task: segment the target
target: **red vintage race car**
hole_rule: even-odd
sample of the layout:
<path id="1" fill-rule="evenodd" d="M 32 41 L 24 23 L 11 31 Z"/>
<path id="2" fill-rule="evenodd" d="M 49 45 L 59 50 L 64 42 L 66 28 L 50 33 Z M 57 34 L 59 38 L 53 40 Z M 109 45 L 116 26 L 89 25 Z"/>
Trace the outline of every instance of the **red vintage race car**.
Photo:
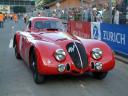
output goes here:
<path id="1" fill-rule="evenodd" d="M 90 72 L 94 75 L 93 76 L 99 79 L 104 79 L 109 71 L 114 68 L 115 62 L 114 56 L 112 51 L 110 47 L 108 45 L 101 41 L 88 39 L 84 39 L 64 31 L 64 28 L 62 23 L 60 19 L 49 17 L 33 17 L 32 19 L 31 17 L 26 27 L 25 31 L 17 31 L 14 36 L 14 39 L 13 46 L 15 50 L 15 55 L 17 59 L 21 59 L 25 61 L 32 71 L 34 79 L 34 81 L 38 84 L 43 83 L 45 80 L 45 76 L 48 75 L 68 74 L 73 75 L 80 75 L 85 73 L 86 72 Z"/>

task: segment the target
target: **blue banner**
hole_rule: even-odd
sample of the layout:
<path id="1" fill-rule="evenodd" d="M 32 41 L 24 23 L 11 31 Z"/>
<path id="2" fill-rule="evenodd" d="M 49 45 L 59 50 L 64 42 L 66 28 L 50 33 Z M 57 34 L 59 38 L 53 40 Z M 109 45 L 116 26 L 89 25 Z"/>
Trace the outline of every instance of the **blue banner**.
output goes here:
<path id="1" fill-rule="evenodd" d="M 119 52 L 120 53 L 124 53 L 122 54 L 128 55 L 128 25 L 124 25 L 110 24 L 101 23 L 100 26 L 101 36 L 101 40 L 105 42 L 115 51 Z"/>

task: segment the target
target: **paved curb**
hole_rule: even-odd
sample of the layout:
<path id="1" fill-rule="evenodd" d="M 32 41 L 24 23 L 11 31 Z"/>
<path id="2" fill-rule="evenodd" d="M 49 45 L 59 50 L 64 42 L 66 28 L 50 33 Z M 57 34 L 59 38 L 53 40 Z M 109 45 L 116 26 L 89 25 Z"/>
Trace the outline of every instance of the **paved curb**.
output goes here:
<path id="1" fill-rule="evenodd" d="M 124 63 L 128 64 L 128 57 L 124 57 L 120 55 L 116 54 L 115 53 L 115 58 L 120 61 Z"/>

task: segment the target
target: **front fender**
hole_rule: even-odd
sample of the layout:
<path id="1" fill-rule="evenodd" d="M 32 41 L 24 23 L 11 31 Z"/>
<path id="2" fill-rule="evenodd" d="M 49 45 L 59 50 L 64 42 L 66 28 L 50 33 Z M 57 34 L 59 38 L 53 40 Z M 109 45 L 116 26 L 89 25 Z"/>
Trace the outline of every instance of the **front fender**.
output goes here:
<path id="1" fill-rule="evenodd" d="M 55 71 L 58 71 L 56 70 L 55 69 L 57 65 L 59 63 L 55 60 L 54 55 L 55 50 L 60 48 L 61 47 L 53 43 L 41 41 L 37 41 L 34 45 L 34 50 L 35 48 L 38 64 L 39 65 L 37 65 L 39 73 L 48 74 L 47 72 L 52 73 L 53 70 L 55 74 Z M 48 67 L 49 66 L 51 67 Z"/>
<path id="2" fill-rule="evenodd" d="M 89 64 L 91 64 L 91 62 L 97 63 L 95 62 L 101 62 L 103 65 L 103 71 L 108 71 L 114 68 L 115 64 L 115 60 L 113 52 L 111 48 L 105 43 L 101 41 L 97 40 L 92 40 L 88 39 L 86 40 L 82 40 L 82 42 L 86 50 L 87 54 L 90 58 L 89 59 Z M 103 51 L 103 55 L 101 59 L 97 60 L 95 60 L 93 59 L 91 53 L 92 53 L 92 49 L 95 48 L 99 48 Z"/>

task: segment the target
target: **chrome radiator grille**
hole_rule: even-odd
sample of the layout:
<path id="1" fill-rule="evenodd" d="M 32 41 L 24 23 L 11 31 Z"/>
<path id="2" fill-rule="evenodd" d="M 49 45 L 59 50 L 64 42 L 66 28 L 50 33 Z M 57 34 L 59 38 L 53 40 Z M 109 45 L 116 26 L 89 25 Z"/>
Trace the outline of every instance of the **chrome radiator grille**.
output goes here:
<path id="1" fill-rule="evenodd" d="M 71 42 L 73 43 L 69 43 L 66 47 L 67 50 L 75 66 L 80 69 L 86 68 L 86 67 L 88 64 L 88 60 L 86 52 L 84 46 L 82 44 L 75 42 Z"/>

